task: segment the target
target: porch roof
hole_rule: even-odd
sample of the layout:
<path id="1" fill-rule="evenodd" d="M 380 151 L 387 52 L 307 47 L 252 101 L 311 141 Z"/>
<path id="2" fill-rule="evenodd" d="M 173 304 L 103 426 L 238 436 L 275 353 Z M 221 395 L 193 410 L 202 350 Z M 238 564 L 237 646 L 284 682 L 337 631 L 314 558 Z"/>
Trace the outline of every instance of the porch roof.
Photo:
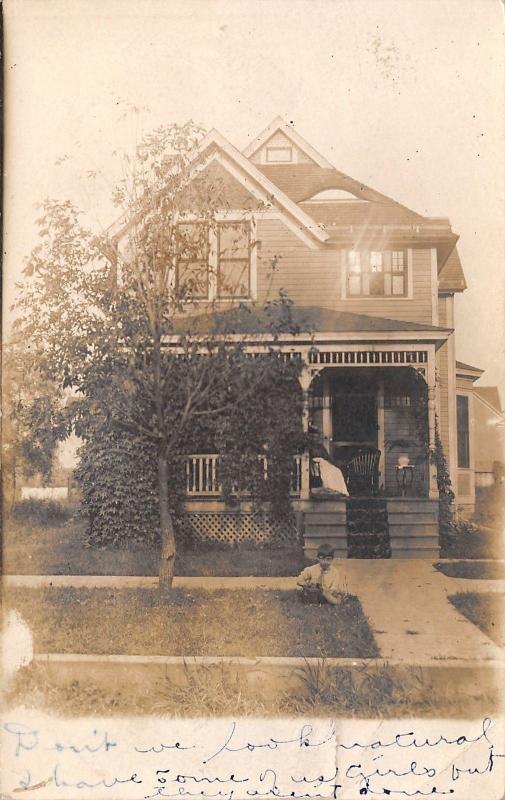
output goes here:
<path id="1" fill-rule="evenodd" d="M 300 307 L 280 305 L 273 305 L 267 309 L 242 304 L 233 308 L 222 311 L 182 317 L 175 321 L 174 334 L 188 333 L 200 335 L 208 334 L 286 334 L 349 333 L 351 339 L 353 333 L 385 333 L 418 332 L 431 334 L 438 332 L 447 336 L 448 329 L 427 324 L 338 311 L 314 306 Z"/>

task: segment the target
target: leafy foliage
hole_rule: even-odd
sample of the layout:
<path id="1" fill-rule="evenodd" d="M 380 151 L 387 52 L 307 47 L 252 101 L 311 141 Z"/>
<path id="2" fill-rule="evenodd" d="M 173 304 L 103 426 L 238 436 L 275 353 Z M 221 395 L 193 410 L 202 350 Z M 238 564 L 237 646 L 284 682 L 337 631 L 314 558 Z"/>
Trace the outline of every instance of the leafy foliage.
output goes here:
<path id="1" fill-rule="evenodd" d="M 72 512 L 69 506 L 53 500 L 42 500 L 31 498 L 16 503 L 13 509 L 13 515 L 14 519 L 20 522 L 27 522 L 31 525 L 38 525 L 42 527 L 48 527 L 62 525 L 70 519 Z"/>
<path id="2" fill-rule="evenodd" d="M 28 260 L 18 311 L 18 330 L 33 349 L 47 377 L 74 394 L 67 420 L 85 441 L 80 476 L 93 534 L 100 540 L 107 534 L 115 541 L 138 537 L 143 529 L 148 537 L 160 535 L 160 587 L 170 588 L 175 556 L 174 516 L 179 490 L 176 476 L 180 468 L 180 456 L 212 431 L 219 452 L 223 454 L 223 482 L 230 496 L 232 485 L 240 491 L 250 488 L 262 500 L 265 493 L 286 500 L 289 487 L 287 450 L 300 440 L 298 414 L 289 406 L 273 407 L 294 376 L 273 356 L 255 364 L 239 340 L 224 339 L 217 328 L 198 333 L 180 326 L 181 313 L 191 311 L 204 283 L 218 278 L 211 269 L 211 242 L 220 241 L 217 229 L 228 206 L 222 185 L 198 171 L 204 157 L 195 150 L 203 132 L 191 122 L 183 126 L 165 125 L 143 139 L 132 161 L 125 157 L 125 176 L 112 194 L 115 205 L 123 211 L 122 223 L 107 234 L 83 227 L 78 211 L 70 202 L 44 201 L 39 221 L 41 241 Z M 259 470 L 258 446 L 268 455 L 273 466 L 267 488 Z M 282 329 L 291 324 L 290 304 L 284 295 L 278 300 Z M 270 420 L 266 435 L 260 432 L 266 415 Z M 145 508 L 140 495 L 146 489 Z M 154 526 L 156 507 L 159 519 Z"/>
<path id="3" fill-rule="evenodd" d="M 274 355 L 253 359 L 235 353 L 236 367 L 232 382 L 221 388 L 228 398 L 227 407 L 219 414 L 191 427 L 180 444 L 179 450 L 171 452 L 168 460 L 170 510 L 176 523 L 180 519 L 185 477 L 184 455 L 193 452 L 215 452 L 221 456 L 220 478 L 226 499 L 232 505 L 243 495 L 251 496 L 256 505 L 265 507 L 275 519 L 290 513 L 289 494 L 293 454 L 303 445 L 300 406 L 301 401 L 296 364 L 286 363 Z M 152 441 L 122 430 L 105 417 L 100 424 L 96 423 L 87 430 L 87 437 L 80 453 L 80 464 L 75 474 L 82 491 L 82 508 L 87 520 L 89 541 L 98 544 L 116 544 L 124 547 L 136 542 L 148 542 L 158 545 L 160 537 L 155 445 Z M 261 452 L 268 458 L 268 481 L 264 479 L 263 463 L 258 456 Z M 249 396 L 245 387 L 253 381 L 257 386 L 256 392 Z"/>
<path id="4" fill-rule="evenodd" d="M 8 507 L 14 503 L 16 495 L 16 487 L 21 477 L 30 477 L 39 473 L 45 481 L 50 479 L 57 443 L 68 435 L 62 395 L 53 381 L 41 370 L 29 348 L 15 339 L 3 349 L 3 415 L 2 438 L 3 486 Z"/>

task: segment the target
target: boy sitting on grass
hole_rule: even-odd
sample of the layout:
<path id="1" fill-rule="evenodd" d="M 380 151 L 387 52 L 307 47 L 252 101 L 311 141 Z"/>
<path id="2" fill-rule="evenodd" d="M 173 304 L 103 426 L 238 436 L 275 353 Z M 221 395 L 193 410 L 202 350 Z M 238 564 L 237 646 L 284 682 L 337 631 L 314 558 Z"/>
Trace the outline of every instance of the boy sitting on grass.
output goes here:
<path id="1" fill-rule="evenodd" d="M 323 544 L 318 547 L 317 556 L 317 563 L 304 569 L 297 579 L 297 586 L 301 594 L 302 602 L 321 604 L 327 602 L 334 605 L 340 604 L 342 599 L 337 572 L 333 564 L 334 549 L 328 544 Z"/>

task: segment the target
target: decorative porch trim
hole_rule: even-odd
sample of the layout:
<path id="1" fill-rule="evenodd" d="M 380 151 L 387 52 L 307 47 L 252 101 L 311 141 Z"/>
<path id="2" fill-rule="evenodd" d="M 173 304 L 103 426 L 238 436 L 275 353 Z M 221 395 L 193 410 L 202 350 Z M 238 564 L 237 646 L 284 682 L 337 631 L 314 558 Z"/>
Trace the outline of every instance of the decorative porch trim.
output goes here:
<path id="1" fill-rule="evenodd" d="M 309 364 L 334 365 L 351 366 L 355 365 L 362 366 L 388 366 L 401 365 L 424 364 L 428 362 L 428 351 L 404 350 L 362 350 L 320 351 L 309 352 Z"/>

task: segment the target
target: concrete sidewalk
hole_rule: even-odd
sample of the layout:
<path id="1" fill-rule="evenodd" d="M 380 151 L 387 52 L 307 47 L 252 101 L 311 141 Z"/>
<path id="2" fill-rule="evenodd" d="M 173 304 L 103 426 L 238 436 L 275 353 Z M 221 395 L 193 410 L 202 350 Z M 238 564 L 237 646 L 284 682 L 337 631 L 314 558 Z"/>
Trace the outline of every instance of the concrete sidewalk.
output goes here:
<path id="1" fill-rule="evenodd" d="M 365 570 L 360 570 L 360 561 L 350 561 L 346 563 L 346 576 L 349 592 L 358 596 L 374 633 L 382 658 L 409 663 L 446 660 L 471 661 L 505 661 L 505 651 L 494 643 L 472 623 L 462 616 L 448 600 L 446 595 L 469 591 L 480 592 L 505 590 L 504 581 L 479 581 L 449 578 L 435 570 L 430 561 L 414 559 L 410 560 L 367 560 Z"/>
<path id="2" fill-rule="evenodd" d="M 338 560 L 337 566 L 344 589 L 358 597 L 375 636 L 382 658 L 404 663 L 420 663 L 458 660 L 472 662 L 505 661 L 505 651 L 496 645 L 474 625 L 461 615 L 447 599 L 447 595 L 463 591 L 484 592 L 505 591 L 505 582 L 499 581 L 450 578 L 435 570 L 431 560 L 364 560 Z M 5 576 L 3 580 L 6 587 L 49 587 L 156 588 L 158 578 L 127 576 L 37 576 Z M 267 589 L 292 590 L 295 586 L 295 577 L 240 577 L 175 577 L 174 587 L 214 589 Z"/>

